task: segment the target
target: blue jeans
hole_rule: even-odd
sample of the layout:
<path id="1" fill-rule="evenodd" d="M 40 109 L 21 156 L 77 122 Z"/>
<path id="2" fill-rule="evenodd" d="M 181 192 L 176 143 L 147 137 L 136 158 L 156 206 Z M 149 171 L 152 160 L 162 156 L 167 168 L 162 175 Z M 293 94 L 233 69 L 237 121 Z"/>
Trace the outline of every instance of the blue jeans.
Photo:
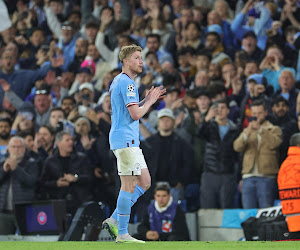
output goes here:
<path id="1" fill-rule="evenodd" d="M 249 177 L 251 178 L 247 178 L 243 179 L 242 184 L 242 201 L 243 207 L 244 209 L 259 208 L 264 208 L 273 206 L 273 203 L 275 199 L 277 190 L 277 179 L 275 178 L 259 177 Z"/>

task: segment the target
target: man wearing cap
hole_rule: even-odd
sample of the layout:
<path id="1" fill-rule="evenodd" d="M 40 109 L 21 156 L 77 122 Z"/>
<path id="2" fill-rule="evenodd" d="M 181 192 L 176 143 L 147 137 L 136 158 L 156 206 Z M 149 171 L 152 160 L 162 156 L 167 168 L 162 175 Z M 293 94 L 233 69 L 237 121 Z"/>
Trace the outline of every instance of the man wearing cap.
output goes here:
<path id="1" fill-rule="evenodd" d="M 254 32 L 255 31 L 247 31 L 243 36 L 242 41 L 242 45 L 241 49 L 246 52 L 248 56 L 248 60 L 253 60 L 257 62 L 258 63 L 260 63 L 263 58 L 263 52 L 257 45 L 257 37 Z"/>
<path id="2" fill-rule="evenodd" d="M 233 47 L 233 38 L 234 36 L 230 28 L 230 23 L 226 20 L 222 20 L 222 19 L 218 13 L 214 10 L 211 10 L 207 15 L 207 22 L 208 26 L 215 25 L 215 24 L 219 25 L 222 29 L 222 33 L 224 34 L 223 39 L 223 45 L 227 48 L 232 49 Z"/>
<path id="3" fill-rule="evenodd" d="M 10 102 L 13 103 L 14 107 L 20 111 L 26 109 L 26 113 L 28 109 L 29 110 L 31 111 L 28 111 L 34 113 L 36 128 L 38 128 L 43 125 L 46 125 L 48 122 L 50 114 L 51 98 L 48 86 L 47 85 L 43 86 L 35 91 L 34 98 L 34 105 L 31 105 L 33 104 L 29 102 L 25 102 L 18 96 L 17 96 L 15 92 L 11 90 L 11 86 L 5 81 L 2 78 L 1 83 L 2 81 L 2 87 L 5 91 L 5 95 Z"/>
<path id="4" fill-rule="evenodd" d="M 212 59 L 211 64 L 218 64 L 222 65 L 227 62 L 230 61 L 230 57 L 226 54 L 224 52 L 224 48 L 222 44 L 222 40 L 223 32 L 221 26 L 217 24 L 213 24 L 213 25 L 208 26 L 206 35 L 205 36 L 205 49 L 207 49 L 211 54 L 212 52 Z"/>
<path id="5" fill-rule="evenodd" d="M 265 81 L 262 74 L 252 74 L 247 78 L 246 87 L 246 95 L 241 102 L 241 109 L 240 117 L 241 125 L 243 129 L 247 127 L 249 123 L 249 119 L 251 116 L 251 111 L 250 107 L 253 101 L 256 100 L 260 99 L 264 100 L 268 105 L 269 103 L 268 99 L 265 94 L 266 86 Z"/>
<path id="6" fill-rule="evenodd" d="M 172 110 L 168 108 L 163 108 L 158 113 L 158 133 L 153 135 L 147 139 L 143 147 L 145 151 L 145 157 L 148 163 L 150 172 L 152 177 L 152 182 L 155 183 L 160 181 L 169 182 L 171 189 L 171 193 L 174 199 L 174 200 L 183 199 L 184 185 L 190 182 L 190 172 L 192 168 L 194 155 L 191 146 L 174 131 L 175 127 L 175 117 Z"/>
<path id="7" fill-rule="evenodd" d="M 196 111 L 193 112 L 194 124 L 193 126 L 195 131 L 192 137 L 192 143 L 195 154 L 195 162 L 193 172 L 192 181 L 194 181 L 199 186 L 198 190 L 200 191 L 200 186 L 201 174 L 203 170 L 203 165 L 205 153 L 205 144 L 206 144 L 205 140 L 197 136 L 196 135 L 197 131 L 197 127 L 202 123 L 206 116 L 211 104 L 211 98 L 209 93 L 206 88 L 201 87 L 194 89 L 195 93 L 194 96 L 197 107 Z M 199 198 L 200 200 L 200 196 L 198 196 Z"/>
<path id="8" fill-rule="evenodd" d="M 79 109 L 79 114 L 81 115 L 85 115 L 85 112 L 81 113 L 80 109 L 85 110 L 89 107 L 92 108 L 93 108 L 97 105 L 96 104 L 94 101 L 94 97 L 95 93 L 94 92 L 94 88 L 92 84 L 87 82 L 85 82 L 79 86 L 78 101 L 78 102 L 82 104 L 78 107 Z M 82 107 L 84 106 L 85 108 Z"/>
<path id="9" fill-rule="evenodd" d="M 200 125 L 200 124 L 205 117 L 209 109 L 211 102 L 211 98 L 209 93 L 206 88 L 202 87 L 199 87 L 195 89 L 195 94 L 194 94 L 196 106 L 197 106 L 197 111 L 198 111 L 200 116 L 198 118 L 200 119 L 196 119 L 195 117 L 195 121 L 196 125 Z"/>

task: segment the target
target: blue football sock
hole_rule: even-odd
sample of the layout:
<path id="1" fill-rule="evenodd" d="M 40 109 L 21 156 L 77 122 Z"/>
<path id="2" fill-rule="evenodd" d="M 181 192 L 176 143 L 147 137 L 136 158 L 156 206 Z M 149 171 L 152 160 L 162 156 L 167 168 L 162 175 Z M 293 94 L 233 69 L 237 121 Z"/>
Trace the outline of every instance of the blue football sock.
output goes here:
<path id="1" fill-rule="evenodd" d="M 132 206 L 135 204 L 139 197 L 143 195 L 146 191 L 147 190 L 145 190 L 141 187 L 138 185 L 136 185 L 133 195 L 131 202 L 132 202 Z"/>
<path id="2" fill-rule="evenodd" d="M 120 234 L 120 235 L 128 233 L 128 225 L 130 217 L 131 207 L 131 202 L 133 195 L 133 193 L 128 192 L 121 190 L 120 191 L 117 202 L 118 220 L 118 234 Z"/>
<path id="3" fill-rule="evenodd" d="M 147 190 L 145 190 L 141 187 L 138 185 L 136 185 L 133 195 L 133 196 L 131 200 L 131 207 L 135 204 L 139 197 L 143 195 L 146 191 Z M 111 217 L 117 221 L 118 220 L 117 209 L 118 208 L 116 208 L 111 216 Z"/>

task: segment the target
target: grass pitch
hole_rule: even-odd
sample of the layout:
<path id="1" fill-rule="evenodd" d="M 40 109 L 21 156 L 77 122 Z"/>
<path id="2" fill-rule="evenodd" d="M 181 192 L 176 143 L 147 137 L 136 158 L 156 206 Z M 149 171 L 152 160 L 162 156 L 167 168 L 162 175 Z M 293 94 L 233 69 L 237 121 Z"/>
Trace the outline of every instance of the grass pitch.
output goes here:
<path id="1" fill-rule="evenodd" d="M 257 250 L 273 250 L 280 249 L 284 250 L 289 249 L 300 249 L 300 241 L 271 242 L 249 242 L 233 241 L 229 242 L 215 241 L 202 241 L 180 242 L 148 242 L 145 244 L 117 244 L 114 242 L 34 242 L 9 241 L 5 242 L 0 242 L 0 249 L 7 250 L 13 249 L 16 250 L 86 250 L 94 250 L 98 249 L 105 250 L 119 250 L 148 250 L 152 249 L 157 250 L 175 250 L 179 249 L 188 250 L 212 250 L 214 249 L 227 250 L 252 249 Z"/>

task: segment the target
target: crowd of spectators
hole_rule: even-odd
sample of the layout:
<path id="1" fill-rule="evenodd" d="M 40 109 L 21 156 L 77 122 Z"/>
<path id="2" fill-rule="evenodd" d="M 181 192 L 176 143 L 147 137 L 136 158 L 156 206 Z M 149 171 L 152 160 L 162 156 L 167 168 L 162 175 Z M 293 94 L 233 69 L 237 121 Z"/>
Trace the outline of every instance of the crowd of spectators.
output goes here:
<path id="1" fill-rule="evenodd" d="M 14 230 L 13 203 L 38 199 L 66 199 L 67 211 L 73 214 L 82 202 L 91 200 L 105 202 L 113 212 L 115 206 L 119 181 L 116 171 L 116 160 L 109 148 L 108 136 L 111 122 L 109 86 L 114 77 L 122 71 L 118 56 L 121 46 L 137 44 L 143 48 L 144 70 L 135 78 L 141 100 L 153 85 L 167 88 L 165 98 L 154 105 L 140 121 L 140 134 L 141 146 L 152 177 L 152 187 L 136 206 L 141 207 L 148 206 L 153 194 L 156 182 L 168 182 L 174 201 L 185 200 L 185 211 L 195 211 L 200 208 L 254 208 L 271 206 L 278 195 L 276 177 L 280 166 L 287 155 L 290 136 L 300 131 L 300 96 L 299 92 L 300 68 L 300 3 L 296 0 L 268 1 L 241 0 L 24 0 L 0 0 L 0 28 L 6 25 L 0 32 L 0 155 L 1 159 L 0 178 L 0 220 L 7 224 L 0 229 L 0 233 Z M 147 209 L 136 209 L 136 218 L 141 221 Z"/>

